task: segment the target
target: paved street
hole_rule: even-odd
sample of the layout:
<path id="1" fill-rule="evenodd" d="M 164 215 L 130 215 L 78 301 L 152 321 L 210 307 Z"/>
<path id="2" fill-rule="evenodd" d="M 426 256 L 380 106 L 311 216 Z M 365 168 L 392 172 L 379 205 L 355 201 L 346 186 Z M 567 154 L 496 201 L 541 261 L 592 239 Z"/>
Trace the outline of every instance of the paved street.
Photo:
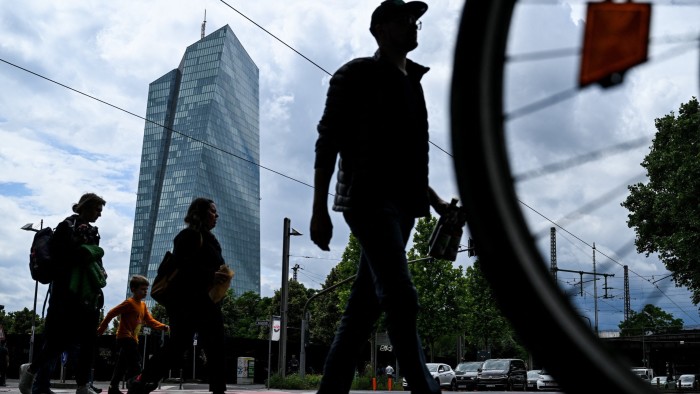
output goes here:
<path id="1" fill-rule="evenodd" d="M 238 385 L 228 384 L 226 394 L 249 394 L 255 392 L 264 392 L 270 394 L 288 394 L 292 393 L 299 394 L 315 394 L 314 390 L 288 390 L 266 389 L 264 385 L 259 384 L 247 385 Z M 163 383 L 160 388 L 152 393 L 201 393 L 203 394 L 208 393 L 208 385 L 204 384 L 183 384 L 181 389 L 179 384 L 167 384 Z M 75 394 L 75 384 L 61 384 L 60 383 L 51 389 L 57 394 Z M 8 379 L 6 387 L 0 387 L 0 393 L 19 394 L 18 385 L 18 380 Z M 108 382 L 96 382 L 95 386 L 103 389 L 102 394 L 107 394 Z M 126 389 L 122 389 L 122 393 L 126 394 Z"/>

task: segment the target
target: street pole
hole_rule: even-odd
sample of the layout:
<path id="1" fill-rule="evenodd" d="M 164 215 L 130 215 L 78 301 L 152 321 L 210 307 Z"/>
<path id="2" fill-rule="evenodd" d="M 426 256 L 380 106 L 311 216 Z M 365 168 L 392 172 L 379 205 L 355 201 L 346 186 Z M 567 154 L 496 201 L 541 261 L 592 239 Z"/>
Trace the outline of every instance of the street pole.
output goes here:
<path id="1" fill-rule="evenodd" d="M 30 339 L 29 358 L 28 362 L 31 364 L 32 363 L 34 350 L 35 334 L 36 329 L 35 325 L 37 297 L 38 295 L 38 281 L 35 281 L 35 287 L 33 304 L 31 334 Z M 43 219 L 41 219 L 40 224 L 40 230 L 33 228 L 33 223 L 30 223 L 20 228 L 27 231 L 39 232 L 43 227 Z"/>
<path id="2" fill-rule="evenodd" d="M 284 218 L 283 225 L 283 238 L 281 291 L 280 324 L 279 359 L 279 373 L 282 378 L 286 373 L 286 357 L 287 333 L 288 292 L 289 270 L 289 244 L 291 235 L 297 236 L 302 234 L 291 227 L 291 222 L 289 218 Z"/>
<path id="3" fill-rule="evenodd" d="M 267 369 L 268 374 L 267 378 L 266 387 L 269 391 L 270 387 L 271 361 L 272 350 L 272 346 L 271 341 L 272 343 L 273 321 L 273 317 L 271 314 L 269 322 L 268 349 L 268 365 Z"/>

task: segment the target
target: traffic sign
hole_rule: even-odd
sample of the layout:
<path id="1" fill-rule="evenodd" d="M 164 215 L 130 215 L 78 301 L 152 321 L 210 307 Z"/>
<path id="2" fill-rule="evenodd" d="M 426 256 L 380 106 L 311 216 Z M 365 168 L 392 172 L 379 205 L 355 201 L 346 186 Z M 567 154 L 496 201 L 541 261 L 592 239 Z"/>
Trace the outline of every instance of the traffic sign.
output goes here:
<path id="1" fill-rule="evenodd" d="M 270 324 L 271 323 L 267 320 L 258 320 L 256 323 L 257 326 L 269 326 Z"/>

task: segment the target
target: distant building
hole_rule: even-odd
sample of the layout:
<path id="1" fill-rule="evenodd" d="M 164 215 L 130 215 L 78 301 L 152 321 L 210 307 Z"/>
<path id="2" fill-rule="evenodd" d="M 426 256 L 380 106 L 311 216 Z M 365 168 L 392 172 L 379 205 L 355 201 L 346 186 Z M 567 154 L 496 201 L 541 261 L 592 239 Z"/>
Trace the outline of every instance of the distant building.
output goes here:
<path id="1" fill-rule="evenodd" d="M 260 229 L 259 118 L 259 70 L 227 24 L 188 47 L 179 66 L 151 83 L 149 89 L 140 170 L 129 271 L 129 275 L 140 274 L 153 280 L 164 253 L 172 248 L 173 237 L 186 225 L 183 220 L 189 205 L 194 197 L 210 197 L 216 202 L 220 217 L 214 232 L 222 246 L 226 262 L 235 272 L 232 288 L 237 296 L 248 290 L 260 294 Z"/>

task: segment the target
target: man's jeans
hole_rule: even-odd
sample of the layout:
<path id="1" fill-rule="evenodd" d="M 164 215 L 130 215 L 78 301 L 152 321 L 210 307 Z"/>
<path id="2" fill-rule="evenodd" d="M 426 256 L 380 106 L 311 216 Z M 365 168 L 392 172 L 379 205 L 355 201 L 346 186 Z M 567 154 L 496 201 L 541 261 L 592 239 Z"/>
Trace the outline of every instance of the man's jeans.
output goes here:
<path id="1" fill-rule="evenodd" d="M 348 302 L 325 363 L 323 377 L 317 394 L 340 394 L 349 392 L 354 374 L 354 367 L 360 351 L 370 336 L 381 313 L 385 311 L 388 333 L 399 365 L 411 388 L 412 393 L 429 394 L 440 393 L 440 389 L 427 370 L 421 343 L 416 326 L 418 298 L 409 273 L 405 250 L 415 219 L 404 215 L 392 205 L 359 212 L 344 212 L 345 220 L 362 247 L 362 251 L 357 276 L 353 284 Z"/>

